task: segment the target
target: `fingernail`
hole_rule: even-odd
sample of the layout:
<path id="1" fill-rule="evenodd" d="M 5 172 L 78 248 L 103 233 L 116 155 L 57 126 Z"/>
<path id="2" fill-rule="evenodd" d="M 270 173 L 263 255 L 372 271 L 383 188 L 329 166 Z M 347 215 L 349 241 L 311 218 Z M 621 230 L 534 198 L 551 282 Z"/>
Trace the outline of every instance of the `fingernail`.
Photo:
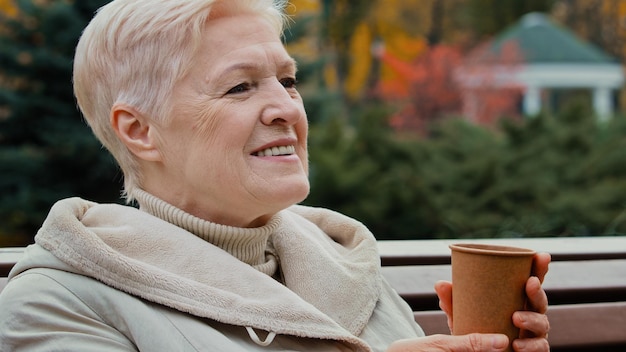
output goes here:
<path id="1" fill-rule="evenodd" d="M 492 347 L 497 350 L 502 350 L 506 348 L 508 346 L 509 342 L 507 337 L 503 335 L 495 335 L 492 339 Z"/>

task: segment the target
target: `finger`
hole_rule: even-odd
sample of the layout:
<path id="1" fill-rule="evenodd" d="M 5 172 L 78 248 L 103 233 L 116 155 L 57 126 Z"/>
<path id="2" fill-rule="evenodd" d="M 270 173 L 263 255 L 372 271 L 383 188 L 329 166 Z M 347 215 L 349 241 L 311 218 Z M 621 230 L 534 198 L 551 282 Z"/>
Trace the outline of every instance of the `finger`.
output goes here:
<path id="1" fill-rule="evenodd" d="M 545 338 L 550 330 L 550 326 L 549 321 L 546 315 L 534 312 L 524 311 L 518 311 L 513 314 L 513 324 L 519 328 L 520 328 L 520 339 L 530 338 L 539 337 Z"/>
<path id="2" fill-rule="evenodd" d="M 514 340 L 512 345 L 514 350 L 519 352 L 524 351 L 550 351 L 549 343 L 546 338 L 535 338 L 531 339 L 518 339 Z"/>
<path id="3" fill-rule="evenodd" d="M 535 277 L 530 277 L 527 282 L 525 289 L 528 300 L 526 310 L 528 310 L 544 314 L 548 308 L 548 301 L 546 293 L 543 289 L 540 282 L 539 278 Z"/>
<path id="4" fill-rule="evenodd" d="M 503 351 L 510 345 L 506 335 L 498 334 L 469 334 L 460 336 L 440 335 L 433 335 L 421 338 L 400 340 L 393 343 L 386 352 L 406 352 L 429 351 L 481 352 L 490 352 Z"/>
<path id="5" fill-rule="evenodd" d="M 453 326 L 452 303 L 452 283 L 445 281 L 439 281 L 435 283 L 435 290 L 439 298 L 439 307 L 446 313 L 448 326 L 451 332 Z"/>
<path id="6" fill-rule="evenodd" d="M 447 281 L 437 281 L 434 287 L 439 299 L 440 303 L 440 308 L 445 311 L 451 313 L 452 309 L 452 283 Z"/>
<path id="7" fill-rule="evenodd" d="M 533 262 L 532 275 L 538 277 L 541 283 L 542 283 L 547 273 L 549 268 L 549 264 L 551 261 L 551 254 L 543 252 L 545 253 L 537 253 L 533 258 Z"/>

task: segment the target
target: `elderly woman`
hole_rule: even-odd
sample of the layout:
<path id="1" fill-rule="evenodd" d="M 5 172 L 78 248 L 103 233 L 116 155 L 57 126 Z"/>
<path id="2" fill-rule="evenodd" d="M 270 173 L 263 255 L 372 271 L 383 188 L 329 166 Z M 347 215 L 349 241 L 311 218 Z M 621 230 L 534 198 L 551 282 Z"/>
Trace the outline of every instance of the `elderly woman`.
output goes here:
<path id="1" fill-rule="evenodd" d="M 403 351 L 502 351 L 509 342 L 503 334 L 424 337 L 407 304 L 393 291 L 380 274 L 375 238 L 361 223 L 328 210 L 297 206 L 309 193 L 307 173 L 307 118 L 296 85 L 296 65 L 279 40 L 284 26 L 283 4 L 269 0 L 116 0 L 103 7 L 84 31 L 76 50 L 74 73 L 75 92 L 81 111 L 99 139 L 115 157 L 124 172 L 126 199 L 135 200 L 141 208 L 91 202 L 74 197 L 55 203 L 35 240 L 11 273 L 10 281 L 0 296 L 0 349 L 4 351 Z M 536 256 L 534 277 L 526 284 L 531 310 L 515 313 L 512 319 L 523 331 L 513 345 L 520 350 L 547 350 L 547 300 L 540 283 L 547 270 L 549 255 Z M 441 281 L 436 288 L 451 324 L 451 283 Z"/>

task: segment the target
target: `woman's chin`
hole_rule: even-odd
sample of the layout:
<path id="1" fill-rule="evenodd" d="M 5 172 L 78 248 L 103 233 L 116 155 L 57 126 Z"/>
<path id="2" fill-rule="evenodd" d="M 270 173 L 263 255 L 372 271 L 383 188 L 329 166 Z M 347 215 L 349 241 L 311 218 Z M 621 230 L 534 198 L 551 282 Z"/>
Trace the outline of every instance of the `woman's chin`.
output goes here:
<path id="1" fill-rule="evenodd" d="M 306 180 L 295 183 L 286 184 L 282 187 L 271 192 L 267 193 L 268 198 L 272 199 L 271 203 L 276 204 L 281 210 L 290 206 L 301 202 L 306 199 L 310 190 L 310 186 L 307 178 Z"/>

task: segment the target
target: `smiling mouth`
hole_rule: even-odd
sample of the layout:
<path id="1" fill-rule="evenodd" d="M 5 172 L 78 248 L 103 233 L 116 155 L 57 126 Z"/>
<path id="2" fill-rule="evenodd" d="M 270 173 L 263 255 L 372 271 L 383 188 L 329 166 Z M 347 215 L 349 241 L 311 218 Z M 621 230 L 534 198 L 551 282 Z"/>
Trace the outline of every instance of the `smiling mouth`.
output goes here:
<path id="1" fill-rule="evenodd" d="M 290 155 L 295 154 L 295 146 L 291 145 L 286 146 L 274 147 L 273 147 L 262 150 L 252 154 L 252 155 L 261 157 L 266 156 L 273 156 Z"/>

